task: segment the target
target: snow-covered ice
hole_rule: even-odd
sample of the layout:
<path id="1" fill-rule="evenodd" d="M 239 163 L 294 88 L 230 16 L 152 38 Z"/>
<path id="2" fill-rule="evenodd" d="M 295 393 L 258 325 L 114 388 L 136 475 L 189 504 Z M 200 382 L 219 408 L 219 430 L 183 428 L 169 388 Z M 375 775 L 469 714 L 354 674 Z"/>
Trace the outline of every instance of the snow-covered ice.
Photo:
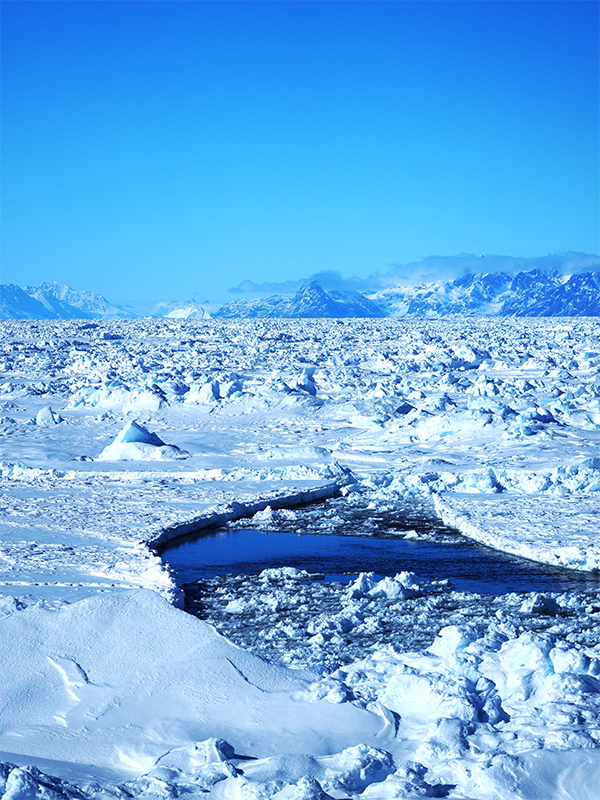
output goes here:
<path id="1" fill-rule="evenodd" d="M 99 460 L 112 461 L 145 460 L 170 460 L 184 458 L 190 455 L 187 451 L 183 450 L 176 446 L 165 444 L 155 433 L 149 432 L 146 428 L 135 421 L 128 422 L 121 432 L 117 435 L 112 443 L 103 449 L 99 456 Z"/>
<path id="2" fill-rule="evenodd" d="M 328 514 L 302 516 L 301 504 L 334 496 L 359 497 L 373 512 L 411 499 L 432 503 L 442 519 L 481 543 L 515 555 L 577 570 L 599 570 L 600 466 L 600 324 L 595 319 L 377 320 L 164 320 L 3 321 L 0 351 L 0 489 L 0 656 L 2 680 L 0 722 L 0 789 L 5 797 L 167 798 L 184 795 L 220 798 L 393 798 L 417 796 L 468 798 L 595 798 L 600 780 L 600 602 L 595 590 L 479 596 L 404 573 L 382 579 L 364 573 L 351 585 L 315 583 L 292 569 L 216 584 L 209 619 L 225 636 L 176 607 L 185 602 L 175 577 L 155 548 L 180 534 L 257 515 L 253 524 L 274 528 L 283 520 L 327 532 Z M 244 632 L 244 618 L 254 619 L 254 632 Z"/>

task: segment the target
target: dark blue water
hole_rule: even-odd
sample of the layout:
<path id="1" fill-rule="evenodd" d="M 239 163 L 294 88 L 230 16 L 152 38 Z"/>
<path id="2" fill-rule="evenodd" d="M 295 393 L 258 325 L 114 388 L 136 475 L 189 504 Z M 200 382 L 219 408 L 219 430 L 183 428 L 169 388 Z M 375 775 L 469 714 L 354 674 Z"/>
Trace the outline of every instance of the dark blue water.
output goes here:
<path id="1" fill-rule="evenodd" d="M 392 576 L 404 570 L 412 571 L 423 581 L 449 579 L 454 588 L 474 592 L 498 594 L 523 591 L 563 591 L 596 587 L 600 585 L 599 579 L 588 574 L 558 569 L 502 554 L 458 536 L 447 536 L 448 541 L 408 540 L 396 537 L 381 538 L 370 536 L 297 534 L 289 532 L 263 532 L 255 530 L 220 530 L 175 540 L 161 551 L 162 558 L 176 571 L 180 585 L 220 575 L 256 574 L 267 568 L 288 566 L 324 575 L 326 580 L 339 580 L 365 572 Z"/>

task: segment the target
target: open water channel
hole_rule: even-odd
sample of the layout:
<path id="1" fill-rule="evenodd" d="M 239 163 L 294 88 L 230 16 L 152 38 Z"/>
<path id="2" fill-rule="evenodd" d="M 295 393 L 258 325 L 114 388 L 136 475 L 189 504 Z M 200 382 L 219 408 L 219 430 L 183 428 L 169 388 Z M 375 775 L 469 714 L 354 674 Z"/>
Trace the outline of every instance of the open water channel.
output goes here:
<path id="1" fill-rule="evenodd" d="M 550 567 L 499 553 L 469 540 L 441 523 L 430 507 L 412 500 L 404 506 L 373 505 L 359 498 L 333 500 L 291 511 L 265 512 L 218 530 L 213 530 L 175 540 L 161 550 L 162 557 L 173 569 L 186 597 L 186 611 L 210 623 L 231 640 L 269 660 L 326 674 L 383 647 L 414 651 L 427 648 L 441 628 L 448 625 L 472 625 L 484 632 L 492 619 L 522 630 L 557 631 L 561 626 L 570 629 L 572 617 L 581 615 L 583 607 L 595 611 L 600 583 L 599 576 Z M 420 591 L 405 600 L 356 592 L 350 584 L 361 572 L 393 577 L 400 573 L 412 573 Z M 591 627 L 583 626 L 581 635 L 590 646 L 600 640 Z M 563 598 L 578 596 L 574 608 Z"/>
<path id="2" fill-rule="evenodd" d="M 339 500 L 333 503 L 319 504 L 288 514 L 280 512 L 263 520 L 271 530 L 260 530 L 261 520 L 255 518 L 250 528 L 247 521 L 231 527 L 203 531 L 196 535 L 178 538 L 162 549 L 162 556 L 176 572 L 179 584 L 189 584 L 204 579 L 230 575 L 255 575 L 267 568 L 294 567 L 322 577 L 327 581 L 349 582 L 361 572 L 372 572 L 380 576 L 392 576 L 403 571 L 413 571 L 419 579 L 428 581 L 446 579 L 458 590 L 496 594 L 532 591 L 563 591 L 599 585 L 598 576 L 541 564 L 498 552 L 472 541 L 442 523 L 424 506 L 374 512 L 366 506 L 350 506 Z"/>

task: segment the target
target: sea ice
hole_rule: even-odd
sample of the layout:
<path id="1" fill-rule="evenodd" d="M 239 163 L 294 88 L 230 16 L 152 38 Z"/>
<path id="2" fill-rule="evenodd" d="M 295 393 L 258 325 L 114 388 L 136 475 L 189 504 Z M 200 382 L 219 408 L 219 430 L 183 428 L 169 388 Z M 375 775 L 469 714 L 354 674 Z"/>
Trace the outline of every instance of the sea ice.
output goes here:
<path id="1" fill-rule="evenodd" d="M 144 427 L 135 421 L 128 422 L 111 444 L 104 448 L 98 458 L 102 461 L 163 460 L 171 460 L 185 458 L 191 454 L 174 445 L 167 445 L 155 433 L 151 433 Z"/>
<path id="2" fill-rule="evenodd" d="M 48 405 L 39 410 L 36 416 L 35 421 L 36 425 L 44 427 L 56 425 L 63 421 L 63 418 Z"/>
<path id="3" fill-rule="evenodd" d="M 123 799 L 189 796 L 297 800 L 442 796 L 480 800 L 595 800 L 600 781 L 598 590 L 518 593 L 497 597 L 452 590 L 441 573 L 432 584 L 412 575 L 362 576 L 353 586 L 326 585 L 298 570 L 282 569 L 198 586 L 207 619 L 233 641 L 166 603 L 184 605 L 183 591 L 155 549 L 176 536 L 257 516 L 252 524 L 331 533 L 329 515 L 297 510 L 304 503 L 342 495 L 349 506 L 359 497 L 374 516 L 403 502 L 433 502 L 441 518 L 464 534 L 498 550 L 580 571 L 600 570 L 599 331 L 597 319 L 203 320 L 165 318 L 144 320 L 3 321 L 0 349 L 0 657 L 3 661 L 0 720 L 0 791 L 7 797 Z M 199 614 L 201 602 L 188 589 L 189 607 Z M 378 532 L 364 515 L 364 535 Z M 393 535 L 409 537 L 415 521 Z"/>

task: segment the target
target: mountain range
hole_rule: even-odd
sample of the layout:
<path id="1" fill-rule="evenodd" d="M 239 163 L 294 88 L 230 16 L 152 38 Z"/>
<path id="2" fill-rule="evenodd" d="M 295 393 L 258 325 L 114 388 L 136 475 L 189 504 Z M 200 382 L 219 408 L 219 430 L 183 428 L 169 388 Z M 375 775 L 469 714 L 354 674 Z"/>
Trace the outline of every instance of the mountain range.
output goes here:
<path id="1" fill-rule="evenodd" d="M 569 275 L 534 269 L 512 275 L 501 272 L 464 275 L 454 280 L 429 282 L 410 286 L 393 286 L 369 295 L 356 291 L 326 291 L 314 280 L 302 285 L 293 297 L 277 295 L 263 299 L 250 298 L 234 300 L 212 311 L 212 316 L 225 319 L 240 318 L 375 318 L 387 317 L 436 318 L 447 316 L 518 316 L 541 317 L 600 316 L 600 271 L 592 271 Z M 73 291 L 63 283 L 48 281 L 37 287 L 19 287 L 13 284 L 0 285 L 0 319 L 52 319 L 133 318 L 139 316 L 130 310 L 112 304 L 98 293 Z M 190 300 L 179 302 L 162 302 L 154 308 L 149 316 L 187 319 L 201 319 L 211 316 L 203 304 Z"/>
<path id="2" fill-rule="evenodd" d="M 299 288 L 294 297 L 274 296 L 264 300 L 242 299 L 233 301 L 221 307 L 213 316 L 223 318 L 332 318 L 383 317 L 387 315 L 377 303 L 358 292 L 353 291 L 345 292 L 334 290 L 327 292 L 315 281 L 310 281 Z"/>
<path id="3" fill-rule="evenodd" d="M 600 316 L 600 272 L 590 272 L 567 276 L 535 269 L 513 275 L 502 273 L 466 275 L 452 281 L 439 281 L 407 287 L 391 287 L 370 296 L 371 300 L 384 310 L 385 316 L 406 317 L 440 317 L 450 315 L 473 316 L 507 316 L 528 317 L 551 316 L 567 317 L 572 316 Z"/>
<path id="4" fill-rule="evenodd" d="M 437 318 L 451 315 L 470 316 L 600 316 L 600 271 L 567 276 L 535 269 L 528 272 L 520 272 L 513 276 L 505 273 L 468 274 L 452 281 L 438 281 L 414 286 L 392 287 L 367 296 L 357 292 L 326 291 L 313 281 L 301 287 L 293 298 L 275 296 L 262 300 L 248 299 L 232 301 L 219 309 L 213 316 L 227 318 L 265 318 L 350 317 L 414 317 Z"/>
<path id="5" fill-rule="evenodd" d="M 128 310 L 112 304 L 101 295 L 90 291 L 76 291 L 69 288 L 66 284 L 48 280 L 37 287 L 20 287 L 14 284 L 0 284 L 0 319 L 68 319 L 117 318 L 132 318 L 137 315 Z"/>

